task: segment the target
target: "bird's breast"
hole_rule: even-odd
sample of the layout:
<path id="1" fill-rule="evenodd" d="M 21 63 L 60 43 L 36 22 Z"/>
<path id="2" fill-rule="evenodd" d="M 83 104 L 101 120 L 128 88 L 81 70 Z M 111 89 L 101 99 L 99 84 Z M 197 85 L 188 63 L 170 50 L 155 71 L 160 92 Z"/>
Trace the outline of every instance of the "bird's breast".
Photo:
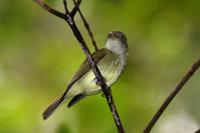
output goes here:
<path id="1" fill-rule="evenodd" d="M 122 62 L 119 56 L 118 56 L 114 54 L 109 54 L 111 55 L 107 55 L 97 64 L 100 71 L 103 77 L 106 82 L 106 83 L 109 87 L 117 80 L 123 69 L 122 67 L 124 67 Z M 73 88 L 80 92 L 83 91 L 83 93 L 87 94 L 88 95 L 95 94 L 101 91 L 101 88 L 98 84 L 97 86 L 97 81 L 94 74 L 92 70 L 89 70 L 80 80 L 75 83 Z"/>

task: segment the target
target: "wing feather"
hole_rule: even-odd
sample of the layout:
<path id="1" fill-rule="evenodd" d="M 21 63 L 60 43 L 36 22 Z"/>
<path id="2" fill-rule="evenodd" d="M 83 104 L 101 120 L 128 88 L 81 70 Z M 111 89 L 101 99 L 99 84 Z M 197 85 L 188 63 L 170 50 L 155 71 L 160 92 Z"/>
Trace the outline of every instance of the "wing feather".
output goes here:
<path id="1" fill-rule="evenodd" d="M 78 70 L 74 75 L 73 77 L 68 84 L 67 88 L 64 94 L 62 95 L 65 96 L 68 91 L 73 85 L 76 81 L 77 81 L 88 72 L 91 68 L 91 67 L 87 59 L 85 59 L 83 63 L 81 65 Z M 103 57 L 104 58 L 107 52 L 107 49 L 103 48 L 104 49 L 101 49 L 93 53 L 92 56 L 94 60 L 94 61 L 97 65 Z"/>

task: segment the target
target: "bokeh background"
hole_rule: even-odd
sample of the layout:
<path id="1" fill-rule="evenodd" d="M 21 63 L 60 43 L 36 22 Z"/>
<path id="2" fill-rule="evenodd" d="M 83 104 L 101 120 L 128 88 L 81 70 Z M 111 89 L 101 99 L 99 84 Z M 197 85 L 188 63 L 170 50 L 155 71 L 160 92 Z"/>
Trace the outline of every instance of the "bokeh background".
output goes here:
<path id="1" fill-rule="evenodd" d="M 0 3 L 0 104 L 0 133 L 114 133 L 117 131 L 105 99 L 101 95 L 91 96 L 69 109 L 64 105 L 51 116 L 47 121 L 43 121 L 41 117 L 42 111 L 59 95 L 63 92 L 69 79 L 84 59 L 86 59 L 70 29 L 64 21 L 48 13 L 31 0 L 1 0 Z M 114 84 L 112 88 L 115 101 L 125 129 L 129 133 L 138 133 L 142 131 L 158 108 L 166 97 L 190 67 L 200 56 L 200 0 L 100 0 L 83 0 L 81 9 L 89 22 L 99 47 L 104 47 L 106 36 L 109 31 L 118 30 L 125 32 L 127 36 L 129 45 L 129 53 L 128 64 L 123 74 L 120 78 L 118 82 Z M 198 71 L 192 78 L 172 103 L 158 122 L 152 132 L 155 133 L 187 133 L 195 131 L 200 125 L 200 107 L 199 103 L 200 87 L 200 72 Z M 76 20 L 79 27 L 92 51 L 94 51 L 89 38 L 78 15 L 77 14 Z M 63 12 L 62 1 L 50 0 L 47 3 Z M 72 2 L 68 5 L 72 8 Z"/>

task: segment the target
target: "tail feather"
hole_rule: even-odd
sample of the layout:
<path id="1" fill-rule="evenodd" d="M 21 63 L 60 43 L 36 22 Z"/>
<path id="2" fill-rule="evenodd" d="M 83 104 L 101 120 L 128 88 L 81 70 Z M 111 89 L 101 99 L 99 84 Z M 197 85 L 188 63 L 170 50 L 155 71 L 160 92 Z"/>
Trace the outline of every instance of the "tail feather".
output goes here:
<path id="1" fill-rule="evenodd" d="M 61 97 L 57 99 L 50 105 L 48 107 L 43 113 L 42 115 L 44 120 L 45 120 L 60 106 L 63 102 L 64 104 L 64 102 L 66 99 L 66 97 Z"/>

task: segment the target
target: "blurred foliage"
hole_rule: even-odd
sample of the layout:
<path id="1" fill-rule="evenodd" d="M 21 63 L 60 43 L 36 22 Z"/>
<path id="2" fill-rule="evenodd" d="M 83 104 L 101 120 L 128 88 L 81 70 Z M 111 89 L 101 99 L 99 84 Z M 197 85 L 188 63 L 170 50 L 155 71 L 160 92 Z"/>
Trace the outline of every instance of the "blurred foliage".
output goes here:
<path id="1" fill-rule="evenodd" d="M 63 21 L 48 13 L 32 1 L 24 0 L 17 1 L 5 0 L 0 0 L 0 95 L 1 99 L 0 106 L 0 132 L 3 133 L 72 133 L 114 133 L 116 130 L 113 120 L 105 99 L 101 95 L 91 96 L 68 110 L 64 104 L 48 121 L 41 120 L 41 113 L 49 103 L 61 93 L 63 92 L 70 77 L 76 70 L 85 57 L 67 24 Z M 83 0 L 81 8 L 90 24 L 98 43 L 99 47 L 104 47 L 106 36 L 109 31 L 120 30 L 126 33 L 129 45 L 129 55 L 127 68 L 117 83 L 112 86 L 114 97 L 118 110 L 127 133 L 140 132 L 142 131 L 156 110 L 172 89 L 189 68 L 200 56 L 200 0 L 125 0 Z M 186 112 L 195 124 L 199 126 L 200 120 L 199 112 L 200 112 L 199 100 L 200 88 L 200 72 L 197 72 L 180 93 L 169 107 L 157 124 L 153 132 L 158 132 L 162 130 L 161 128 L 171 115 Z M 90 41 L 79 17 L 77 15 L 76 20 L 90 47 L 93 51 Z M 63 12 L 62 1 L 48 0 L 49 4 Z M 188 128 L 186 125 L 180 128 Z M 69 6 L 73 6 L 71 1 Z"/>

